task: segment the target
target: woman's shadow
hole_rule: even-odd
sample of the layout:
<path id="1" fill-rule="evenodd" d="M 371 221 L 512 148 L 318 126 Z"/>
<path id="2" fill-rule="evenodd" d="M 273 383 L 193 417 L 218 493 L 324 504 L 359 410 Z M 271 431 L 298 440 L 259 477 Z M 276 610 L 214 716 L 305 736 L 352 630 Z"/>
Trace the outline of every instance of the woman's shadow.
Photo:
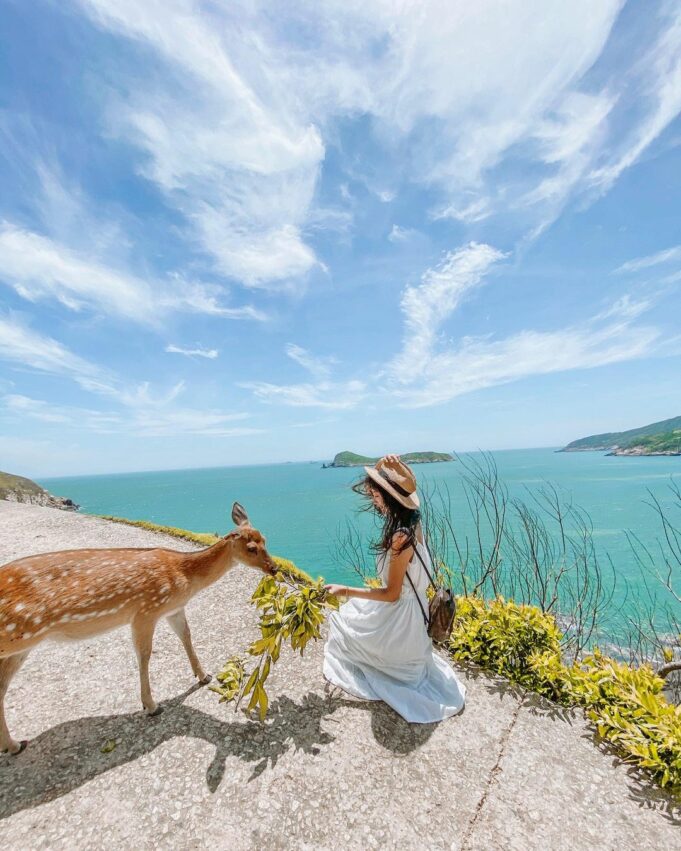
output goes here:
<path id="1" fill-rule="evenodd" d="M 436 726 L 408 724 L 383 703 L 359 701 L 309 692 L 298 703 L 284 694 L 270 705 L 266 724 L 239 715 L 224 721 L 200 710 L 185 705 L 185 700 L 200 687 L 195 685 L 183 693 L 163 703 L 163 713 L 151 719 L 141 712 L 106 716 L 91 716 L 61 723 L 31 740 L 27 749 L 17 756 L 0 755 L 0 819 L 22 810 L 48 802 L 70 792 L 103 773 L 137 759 L 177 736 L 198 738 L 215 746 L 215 755 L 206 770 L 206 783 L 211 792 L 216 791 L 223 778 L 228 757 L 236 757 L 253 765 L 249 783 L 290 750 L 316 754 L 335 737 L 322 729 L 322 722 L 342 706 L 351 706 L 371 712 L 372 730 L 377 743 L 397 754 L 406 754 L 426 743 Z M 232 715 L 234 711 L 228 708 L 225 714 Z"/>

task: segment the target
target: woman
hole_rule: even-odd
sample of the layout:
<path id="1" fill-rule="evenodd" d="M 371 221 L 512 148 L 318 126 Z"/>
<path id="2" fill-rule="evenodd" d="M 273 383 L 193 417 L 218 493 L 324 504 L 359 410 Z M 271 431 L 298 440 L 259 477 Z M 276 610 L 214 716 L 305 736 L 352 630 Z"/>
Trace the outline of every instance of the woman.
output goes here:
<path id="1" fill-rule="evenodd" d="M 377 570 L 384 587 L 362 588 L 333 584 L 326 586 L 333 595 L 352 598 L 329 616 L 330 630 L 325 650 L 324 676 L 332 684 L 357 697 L 368 700 L 383 700 L 409 722 L 426 723 L 440 721 L 461 711 L 465 700 L 465 687 L 457 678 L 451 666 L 435 652 L 426 629 L 423 611 L 428 612 L 427 589 L 430 582 L 418 555 L 424 560 L 429 571 L 433 572 L 421 525 L 415 478 L 410 468 L 393 455 L 388 455 L 371 467 L 365 467 L 367 477 L 354 489 L 366 494 L 384 521 L 381 541 L 377 546 Z"/>

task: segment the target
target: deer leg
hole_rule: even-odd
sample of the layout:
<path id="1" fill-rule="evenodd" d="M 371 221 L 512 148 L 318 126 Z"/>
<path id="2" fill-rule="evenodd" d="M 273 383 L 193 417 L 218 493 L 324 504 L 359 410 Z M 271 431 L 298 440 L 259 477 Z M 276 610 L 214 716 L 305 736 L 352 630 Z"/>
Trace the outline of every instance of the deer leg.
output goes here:
<path id="1" fill-rule="evenodd" d="M 25 748 L 27 743 L 24 741 L 19 743 L 12 739 L 6 723 L 4 711 L 4 700 L 11 680 L 23 663 L 28 655 L 28 651 L 21 653 L 17 653 L 11 656 L 0 658 L 0 752 L 8 752 L 11 754 L 17 754 Z"/>
<path id="2" fill-rule="evenodd" d="M 210 682 L 211 678 L 210 674 L 206 674 L 195 652 L 191 639 L 191 634 L 189 626 L 187 622 L 184 609 L 182 609 L 166 617 L 167 621 L 180 640 L 184 648 L 189 660 L 194 674 L 202 685 Z"/>
<path id="3" fill-rule="evenodd" d="M 153 636 L 157 620 L 146 617 L 134 619 L 132 623 L 132 638 L 138 660 L 142 703 L 148 715 L 157 715 L 163 710 L 154 700 L 151 693 L 149 677 L 149 662 L 152 650 Z"/>

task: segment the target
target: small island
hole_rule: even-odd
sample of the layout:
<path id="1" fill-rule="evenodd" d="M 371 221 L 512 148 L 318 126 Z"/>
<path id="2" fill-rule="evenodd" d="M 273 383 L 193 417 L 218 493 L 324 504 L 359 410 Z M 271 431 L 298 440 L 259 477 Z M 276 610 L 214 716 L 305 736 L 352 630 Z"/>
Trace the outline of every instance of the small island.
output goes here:
<path id="1" fill-rule="evenodd" d="M 576 440 L 570 443 L 558 452 L 603 451 L 608 455 L 649 456 L 656 455 L 681 456 L 681 416 L 654 423 L 638 428 L 616 433 L 609 433 L 594 435 Z"/>
<path id="2" fill-rule="evenodd" d="M 68 510 L 77 511 L 80 507 L 68 498 L 54 496 L 35 482 L 27 478 L 20 476 L 0 471 L 0 499 L 21 503 L 25 503 Z"/>
<path id="3" fill-rule="evenodd" d="M 360 455 L 356 453 L 348 451 L 344 451 L 336 454 L 332 463 L 327 464 L 323 463 L 322 468 L 356 467 L 375 464 L 380 458 Z M 401 460 L 408 464 L 414 464 L 444 462 L 450 462 L 455 460 L 454 456 L 450 453 L 428 452 L 413 452 L 400 455 Z"/>

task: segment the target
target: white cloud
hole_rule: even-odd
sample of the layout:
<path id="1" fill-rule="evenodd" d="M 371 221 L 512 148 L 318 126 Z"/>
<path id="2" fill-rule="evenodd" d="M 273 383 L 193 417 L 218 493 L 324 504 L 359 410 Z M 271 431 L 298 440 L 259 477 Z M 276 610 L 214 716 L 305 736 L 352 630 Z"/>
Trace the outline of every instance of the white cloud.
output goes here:
<path id="1" fill-rule="evenodd" d="M 616 269 L 614 273 L 633 273 L 658 265 L 679 260 L 681 260 L 681 246 L 675 246 L 644 257 L 637 258 L 626 262 Z"/>
<path id="2" fill-rule="evenodd" d="M 623 171 L 631 167 L 676 117 L 681 110 L 681 10 L 677 3 L 668 3 L 665 10 L 669 12 L 661 16 L 660 35 L 634 66 L 630 75 L 633 79 L 625 81 L 634 84 L 647 107 L 642 116 L 623 137 L 618 144 L 614 144 L 605 163 L 594 169 L 589 176 L 590 181 L 604 191 L 610 188 Z"/>
<path id="3" fill-rule="evenodd" d="M 433 211 L 432 218 L 436 220 L 441 219 L 452 219 L 466 223 L 473 223 L 484 220 L 492 214 L 493 210 L 489 199 L 484 197 L 473 200 L 468 203 L 457 202 L 456 204 L 450 204 L 438 210 Z"/>
<path id="4" fill-rule="evenodd" d="M 149 382 L 127 384 L 111 371 L 80 357 L 54 339 L 41 334 L 10 317 L 0 317 L 0 360 L 4 360 L 45 373 L 66 377 L 74 381 L 82 388 L 97 395 L 107 397 L 129 407 L 147 406 L 152 407 L 168 405 L 184 390 L 184 384 L 179 382 L 161 396 L 152 393 Z"/>
<path id="5" fill-rule="evenodd" d="M 396 224 L 393 224 L 391 231 L 388 236 L 388 240 L 394 243 L 404 242 L 408 240 L 417 233 L 414 229 L 400 226 Z"/>
<path id="6" fill-rule="evenodd" d="M 265 402 L 278 402 L 288 406 L 299 407 L 317 407 L 327 409 L 349 409 L 354 407 L 366 396 L 366 383 L 358 380 L 352 380 L 344 382 L 336 382 L 322 381 L 312 384 L 278 385 L 266 382 L 244 382 L 239 385 L 252 391 L 256 397 Z"/>
<path id="7" fill-rule="evenodd" d="M 607 146 L 608 132 L 607 119 L 618 98 L 608 94 L 589 94 L 571 91 L 556 106 L 554 110 L 539 121 L 532 135 L 537 145 L 540 160 L 548 166 L 555 166 L 555 170 L 541 180 L 519 199 L 519 204 L 524 206 L 543 205 L 546 211 L 542 220 L 533 232 L 535 236 L 556 218 L 572 191 L 588 182 L 587 175 L 595 160 Z"/>
<path id="8" fill-rule="evenodd" d="M 294 428 L 316 428 L 322 425 L 326 425 L 332 423 L 337 422 L 337 418 L 331 417 L 326 418 L 308 421 L 304 421 L 295 423 L 291 423 L 289 427 Z"/>
<path id="9" fill-rule="evenodd" d="M 52 374 L 69 376 L 83 386 L 90 386 L 110 379 L 110 375 L 96 365 L 78 356 L 54 339 L 41 335 L 17 321 L 0 315 L 0 358 Z"/>
<path id="10" fill-rule="evenodd" d="M 30 417 L 51 423 L 64 423 L 70 421 L 70 417 L 65 413 L 63 408 L 58 406 L 50 406 L 46 402 L 35 400 L 25 396 L 17 394 L 7 394 L 3 400 L 5 409 L 10 412 Z"/>
<path id="11" fill-rule="evenodd" d="M 233 424 L 248 418 L 247 413 L 228 413 L 212 410 L 181 408 L 167 408 L 162 405 L 145 404 L 123 412 L 94 410 L 89 408 L 59 405 L 17 394 L 10 394 L 3 397 L 0 411 L 6 418 L 14 416 L 22 422 L 29 418 L 48 424 L 76 430 L 83 430 L 103 434 L 122 434 L 139 437 L 177 436 L 182 434 L 233 437 L 254 435 L 263 433 L 262 429 Z"/>
<path id="12" fill-rule="evenodd" d="M 216 349 L 206 349 L 199 347 L 193 348 L 193 349 L 180 347 L 173 344 L 168 344 L 165 349 L 166 352 L 171 353 L 175 353 L 184 355 L 188 357 L 199 357 L 209 359 L 216 359 L 220 352 Z"/>
<path id="13" fill-rule="evenodd" d="M 547 118 L 561 108 L 600 55 L 622 4 L 619 0 L 595 4 L 586 1 L 573 4 L 525 1 L 500 5 L 496 2 L 456 3 L 444 0 L 429 4 L 426 14 L 419 3 L 406 3 L 393 13 L 394 6 L 380 5 L 390 20 L 390 49 L 376 88 L 376 113 L 393 131 L 403 136 L 417 133 L 420 149 L 415 165 L 417 179 L 439 187 L 448 200 L 440 214 L 472 223 L 510 206 L 527 191 L 527 182 L 516 169 L 514 185 L 490 175 L 512 150 L 514 159 L 525 158 L 536 163 L 547 152 L 537 148 L 534 140 L 546 127 Z M 573 141 L 553 139 L 552 155 L 567 158 L 579 151 L 577 127 L 573 120 L 569 133 Z"/>
<path id="14" fill-rule="evenodd" d="M 32 302 L 51 297 L 74 311 L 92 307 L 137 321 L 152 322 L 155 318 L 155 304 L 151 288 L 142 280 L 115 272 L 83 258 L 48 239 L 5 222 L 0 228 L 0 276 L 22 296 Z"/>
<path id="15" fill-rule="evenodd" d="M 22 419 L 29 417 L 44 423 L 103 433 L 117 433 L 141 436 L 170 436 L 180 434 L 212 435 L 223 437 L 249 436 L 261 433 L 263 429 L 233 424 L 249 417 L 249 413 L 177 406 L 176 401 L 185 390 L 184 382 L 178 382 L 163 393 L 154 391 L 149 382 L 127 384 L 116 375 L 76 355 L 53 339 L 45 337 L 13 320 L 0 316 L 0 358 L 40 371 L 73 379 L 82 388 L 119 406 L 119 410 L 101 410 L 72 406 L 57 405 L 16 393 L 4 394 L 4 413 Z"/>
<path id="16" fill-rule="evenodd" d="M 202 7 L 188 0 L 149 0 L 143 4 L 129 0 L 81 0 L 81 4 L 99 25 L 142 43 L 163 63 L 166 83 L 137 77 L 134 95 L 125 94 L 110 115 L 115 128 L 148 154 L 144 172 L 186 216 L 201 247 L 215 258 L 216 270 L 249 286 L 273 287 L 304 275 L 317 263 L 314 252 L 305 242 L 301 229 L 311 202 L 324 149 L 320 134 L 298 101 L 288 68 L 277 61 L 264 39 L 265 20 L 262 33 L 248 27 L 249 11 Z"/>
<path id="17" fill-rule="evenodd" d="M 626 319 L 632 319 L 640 315 L 650 309 L 657 299 L 652 296 L 648 298 L 633 298 L 628 294 L 624 294 L 613 303 L 610 307 L 594 316 L 593 320 L 607 319 L 611 317 L 620 317 Z"/>
<path id="18" fill-rule="evenodd" d="M 424 383 L 396 393 L 406 407 L 424 407 L 444 402 L 466 393 L 532 376 L 562 371 L 597 367 L 649 355 L 659 336 L 657 328 L 634 326 L 626 320 L 598 326 L 592 322 L 548 332 L 522 331 L 500 341 L 483 338 L 463 338 L 458 346 L 433 356 L 428 365 L 427 379 Z"/>
<path id="19" fill-rule="evenodd" d="M 410 383 L 428 367 L 432 357 L 432 351 L 442 324 L 456 309 L 466 295 L 482 283 L 484 276 L 492 266 L 504 258 L 504 253 L 486 244 L 471 243 L 457 251 L 448 253 L 437 267 L 429 269 L 423 274 L 419 285 L 407 287 L 403 294 L 401 304 L 405 319 L 405 326 L 402 351 L 394 358 L 388 368 L 389 373 L 397 383 Z"/>
<path id="20" fill-rule="evenodd" d="M 140 277 L 107 266 L 48 238 L 4 222 L 0 227 L 0 280 L 10 285 L 22 297 L 33 302 L 52 298 L 73 311 L 89 310 L 149 325 L 156 325 L 166 313 L 183 310 L 237 319 L 244 318 L 263 319 L 263 314 L 249 306 L 235 308 L 222 305 L 218 299 L 222 288 L 194 282 L 187 282 L 177 276 L 165 282 L 154 281 L 153 285 Z"/>
<path id="21" fill-rule="evenodd" d="M 165 411 L 147 408 L 136 412 L 136 416 L 132 423 L 126 425 L 125 430 L 131 431 L 135 434 L 146 437 L 159 436 L 174 436 L 180 434 L 211 435 L 218 437 L 236 437 L 256 435 L 264 433 L 264 429 L 245 426 L 234 426 L 233 422 L 249 417 L 244 413 L 232 414 L 213 410 L 181 408 Z"/>
<path id="22" fill-rule="evenodd" d="M 651 15 L 658 33 L 655 45 L 633 42 L 634 49 L 614 63 L 605 49 L 624 0 L 517 0 L 500 5 L 496 0 L 433 0 L 427 5 L 411 0 L 398 4 L 382 0 L 332 0 L 316 5 L 297 0 L 280 7 L 257 3 L 201 4 L 187 0 L 80 0 L 80 5 L 98 25 L 143 45 L 145 65 L 109 112 L 112 126 L 147 155 L 142 170 L 185 216 L 199 245 L 213 257 L 216 271 L 254 287 L 299 287 L 318 261 L 305 233 L 314 218 L 315 193 L 328 139 L 337 142 L 339 123 L 356 116 L 369 117 L 375 150 L 358 165 L 354 156 L 343 157 L 340 166 L 349 174 L 364 169 L 368 189 L 385 203 L 395 200 L 403 183 L 413 181 L 440 193 L 433 217 L 455 219 L 470 225 L 500 213 L 522 211 L 517 227 L 533 237 L 554 220 L 569 199 L 582 192 L 604 192 L 624 169 L 632 165 L 678 113 L 681 103 L 681 16 L 672 3 L 655 7 Z"/>
<path id="23" fill-rule="evenodd" d="M 454 345 L 438 346 L 439 331 L 444 321 L 455 311 L 467 294 L 481 285 L 485 277 L 506 255 L 489 245 L 471 243 L 445 257 L 440 265 L 425 272 L 419 285 L 406 288 L 402 301 L 405 329 L 403 349 L 386 368 L 391 381 L 384 392 L 405 407 L 424 407 L 445 402 L 463 394 L 530 376 L 575 369 L 590 368 L 650 355 L 660 344 L 660 333 L 656 327 L 635 325 L 634 320 L 653 306 L 658 296 L 653 294 L 640 298 L 624 295 L 581 325 L 576 324 L 550 331 L 523 330 L 497 341 L 490 335 L 481 337 L 465 336 Z"/>
<path id="24" fill-rule="evenodd" d="M 296 344 L 290 343 L 285 348 L 287 356 L 293 360 L 316 377 L 320 379 L 328 377 L 331 371 L 332 366 L 336 364 L 337 360 L 333 357 L 321 357 L 312 355 L 310 352 Z"/>

